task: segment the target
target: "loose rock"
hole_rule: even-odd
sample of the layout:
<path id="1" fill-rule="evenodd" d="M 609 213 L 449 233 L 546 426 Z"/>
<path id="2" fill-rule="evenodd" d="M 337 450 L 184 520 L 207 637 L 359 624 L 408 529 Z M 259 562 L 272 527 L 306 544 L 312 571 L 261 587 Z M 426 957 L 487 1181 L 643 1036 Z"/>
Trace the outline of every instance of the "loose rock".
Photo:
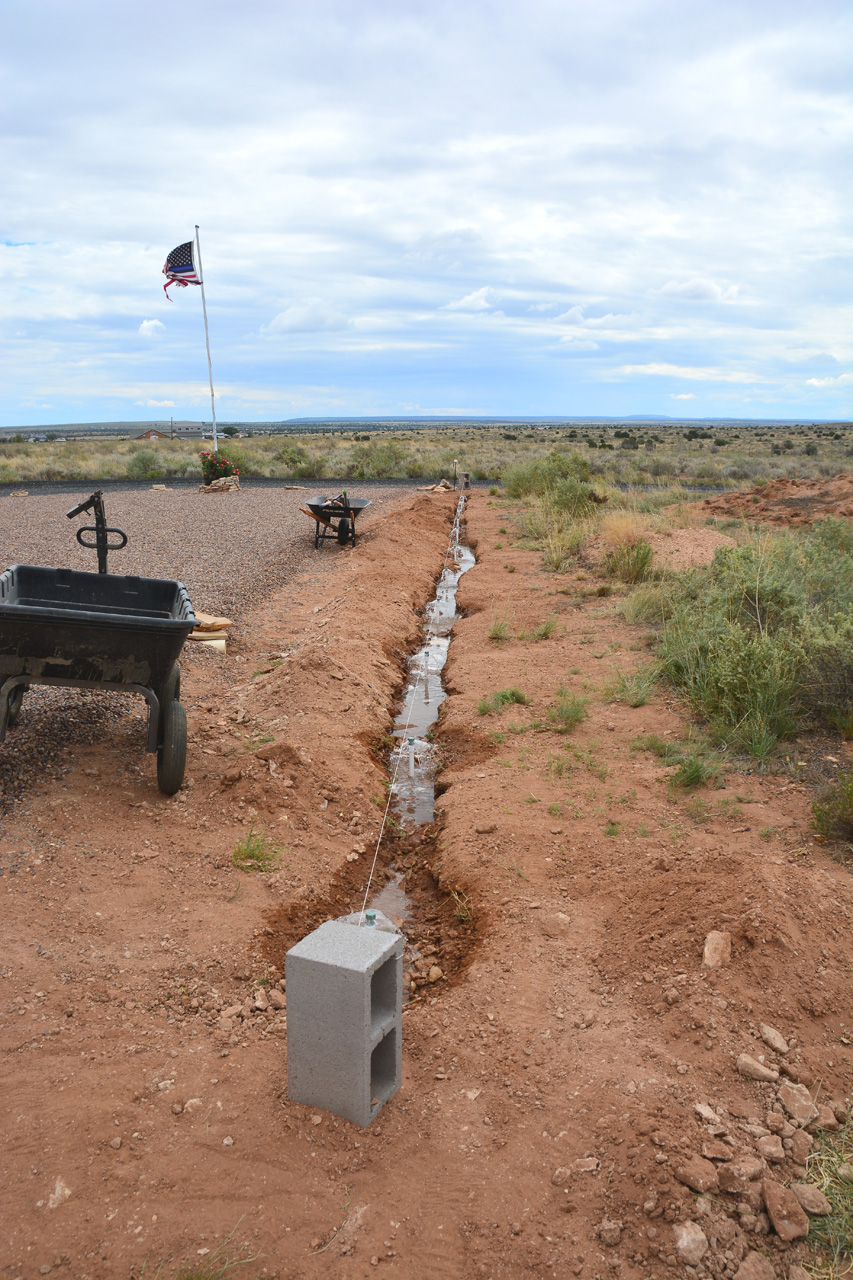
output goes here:
<path id="1" fill-rule="evenodd" d="M 809 1214 L 816 1216 L 825 1215 L 831 1213 L 832 1207 L 826 1196 L 816 1187 L 812 1184 L 804 1183 L 795 1183 L 790 1187 L 802 1208 Z"/>
<path id="2" fill-rule="evenodd" d="M 714 969 L 726 966 L 730 962 L 731 956 L 732 938 L 730 933 L 722 931 L 710 931 L 705 940 L 703 958 L 703 967 L 710 969 Z"/>
<path id="3" fill-rule="evenodd" d="M 805 1126 L 810 1133 L 813 1133 L 820 1129 L 824 1129 L 832 1131 L 838 1129 L 839 1125 L 834 1112 L 829 1106 L 816 1104 L 816 1114 L 809 1120 Z"/>
<path id="4" fill-rule="evenodd" d="M 704 1192 L 718 1189 L 719 1185 L 718 1173 L 714 1165 L 697 1155 L 691 1155 L 689 1159 L 674 1170 L 675 1177 L 693 1190 L 699 1192 Z"/>
<path id="5" fill-rule="evenodd" d="M 771 1026 L 765 1023 L 759 1023 L 759 1033 L 766 1044 L 776 1052 L 783 1054 L 788 1053 L 788 1045 L 782 1035 Z"/>
<path id="6" fill-rule="evenodd" d="M 785 1081 L 778 1091 L 778 1100 L 793 1121 L 799 1125 L 804 1125 L 816 1114 L 815 1105 L 810 1093 L 803 1085 Z"/>
<path id="7" fill-rule="evenodd" d="M 776 1280 L 776 1274 L 772 1263 L 766 1256 L 755 1251 L 749 1251 L 735 1274 L 734 1280 Z"/>
<path id="8" fill-rule="evenodd" d="M 775 1082 L 779 1076 L 779 1071 L 766 1067 L 743 1052 L 737 1059 L 736 1065 L 738 1073 L 747 1078 L 764 1082 Z"/>
<path id="9" fill-rule="evenodd" d="M 756 1145 L 759 1152 L 764 1159 L 770 1162 L 780 1163 L 784 1161 L 785 1155 L 781 1138 L 777 1135 L 766 1136 L 759 1138 Z"/>
<path id="10" fill-rule="evenodd" d="M 761 1184 L 768 1215 L 776 1232 L 782 1240 L 788 1242 L 794 1239 L 807 1236 L 809 1229 L 809 1220 L 793 1191 L 766 1177 Z"/>
<path id="11" fill-rule="evenodd" d="M 597 1233 L 602 1243 L 607 1246 L 613 1247 L 619 1244 L 622 1230 L 622 1223 L 606 1218 L 598 1225 Z"/>
<path id="12" fill-rule="evenodd" d="M 794 1161 L 799 1165 L 804 1164 L 813 1144 L 813 1139 L 803 1129 L 796 1129 L 791 1137 L 791 1154 Z"/>
<path id="13" fill-rule="evenodd" d="M 693 1221 L 689 1220 L 683 1223 L 678 1223 L 673 1226 L 673 1232 L 675 1239 L 675 1250 L 679 1257 L 686 1265 L 697 1266 L 709 1248 L 708 1240 L 701 1228 Z"/>

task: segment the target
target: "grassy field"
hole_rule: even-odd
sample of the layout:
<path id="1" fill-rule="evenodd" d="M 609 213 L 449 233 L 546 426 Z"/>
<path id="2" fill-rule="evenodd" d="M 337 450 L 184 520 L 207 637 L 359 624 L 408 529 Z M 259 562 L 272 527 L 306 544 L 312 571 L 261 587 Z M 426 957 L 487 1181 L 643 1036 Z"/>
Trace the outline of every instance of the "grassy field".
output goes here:
<path id="1" fill-rule="evenodd" d="M 220 443 L 220 452 L 236 464 L 242 475 L 298 479 L 325 478 L 434 480 L 453 476 L 454 461 L 477 482 L 502 482 L 509 469 L 552 454 L 582 457 L 591 479 L 606 485 L 630 484 L 743 487 L 780 477 L 825 477 L 853 468 L 853 426 L 846 424 L 777 428 L 724 427 L 707 430 L 682 424 L 648 427 L 553 428 L 548 430 L 469 427 L 339 434 L 258 436 Z M 0 441 L 0 482 L 68 480 L 92 481 L 127 478 L 160 480 L 171 476 L 201 477 L 200 452 L 210 444 L 192 441 L 147 441 L 91 438 L 64 442 Z"/>

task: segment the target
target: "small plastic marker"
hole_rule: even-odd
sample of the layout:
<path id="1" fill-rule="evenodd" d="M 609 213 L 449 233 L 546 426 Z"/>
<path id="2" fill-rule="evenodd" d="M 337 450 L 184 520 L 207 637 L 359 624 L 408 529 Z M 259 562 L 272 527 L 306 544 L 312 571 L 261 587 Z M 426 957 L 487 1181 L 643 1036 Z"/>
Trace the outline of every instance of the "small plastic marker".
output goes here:
<path id="1" fill-rule="evenodd" d="M 376 911 L 371 909 L 370 909 L 365 912 L 365 927 L 375 927 L 376 923 Z"/>

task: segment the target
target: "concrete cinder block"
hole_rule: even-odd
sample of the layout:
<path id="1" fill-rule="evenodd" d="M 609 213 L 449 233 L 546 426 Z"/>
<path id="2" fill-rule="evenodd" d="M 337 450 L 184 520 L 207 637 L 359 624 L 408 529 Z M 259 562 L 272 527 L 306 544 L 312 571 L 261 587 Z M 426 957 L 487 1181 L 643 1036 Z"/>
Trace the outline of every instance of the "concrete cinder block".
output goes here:
<path id="1" fill-rule="evenodd" d="M 402 1066 L 402 969 L 404 940 L 402 935 L 339 920 L 326 922 L 291 949 L 286 955 L 288 1094 L 290 1100 L 324 1109 L 364 1127 L 400 1087 Z"/>

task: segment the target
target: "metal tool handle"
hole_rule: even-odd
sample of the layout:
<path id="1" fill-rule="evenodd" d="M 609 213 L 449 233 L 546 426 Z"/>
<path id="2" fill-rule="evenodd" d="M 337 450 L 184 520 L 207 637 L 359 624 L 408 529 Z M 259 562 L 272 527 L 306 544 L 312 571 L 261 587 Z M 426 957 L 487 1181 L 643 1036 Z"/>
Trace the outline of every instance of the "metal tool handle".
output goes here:
<path id="1" fill-rule="evenodd" d="M 105 575 L 108 571 L 107 564 L 107 551 L 123 549 L 127 544 L 128 538 L 124 531 L 106 525 L 102 491 L 97 491 L 88 498 L 67 512 L 67 517 L 72 518 L 84 512 L 94 509 L 95 525 L 82 527 L 77 530 L 76 537 L 79 544 L 89 549 L 96 549 L 98 558 L 98 572 Z M 86 540 L 82 535 L 92 531 L 95 535 L 95 542 Z M 120 540 L 110 544 L 108 534 L 117 534 Z"/>

